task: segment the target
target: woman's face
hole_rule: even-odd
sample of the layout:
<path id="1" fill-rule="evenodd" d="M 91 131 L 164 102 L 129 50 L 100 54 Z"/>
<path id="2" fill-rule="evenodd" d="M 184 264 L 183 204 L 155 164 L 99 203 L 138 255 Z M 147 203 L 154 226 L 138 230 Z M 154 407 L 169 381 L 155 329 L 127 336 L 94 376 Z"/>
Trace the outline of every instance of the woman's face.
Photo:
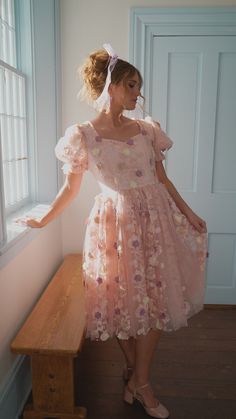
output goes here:
<path id="1" fill-rule="evenodd" d="M 112 106 L 121 106 L 123 110 L 124 109 L 128 110 L 132 110 L 135 108 L 137 99 L 140 94 L 140 80 L 137 73 L 135 73 L 135 74 L 126 80 L 125 83 L 121 82 L 117 85 L 111 85 L 110 94 L 111 94 L 112 102 L 111 100 Z"/>

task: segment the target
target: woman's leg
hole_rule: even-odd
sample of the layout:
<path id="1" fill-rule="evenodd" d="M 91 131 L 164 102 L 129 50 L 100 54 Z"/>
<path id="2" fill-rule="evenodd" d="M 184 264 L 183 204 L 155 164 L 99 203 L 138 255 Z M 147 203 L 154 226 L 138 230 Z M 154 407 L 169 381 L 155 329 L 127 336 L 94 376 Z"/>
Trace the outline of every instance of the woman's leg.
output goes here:
<path id="1" fill-rule="evenodd" d="M 117 338 L 117 340 L 122 351 L 124 355 L 127 367 L 135 368 L 135 339 L 131 337 L 127 340 L 122 340 Z"/>
<path id="2" fill-rule="evenodd" d="M 131 391 L 149 382 L 150 376 L 150 369 L 153 356 L 159 340 L 161 334 L 161 330 L 151 330 L 145 335 L 141 335 L 135 339 L 131 338 L 127 340 L 121 340 L 117 339 L 126 360 L 127 366 L 133 368 L 133 373 L 129 381 L 128 386 Z M 158 403 L 152 391 L 151 387 L 146 387 L 140 391 L 147 406 L 155 407 Z"/>
<path id="3" fill-rule="evenodd" d="M 135 341 L 135 366 L 133 374 L 129 381 L 128 386 L 130 390 L 134 390 L 134 389 L 144 385 L 149 382 L 150 376 L 150 370 L 152 359 L 160 337 L 162 331 L 156 330 L 150 330 L 147 335 L 137 337 Z M 139 391 L 143 398 L 146 406 L 154 407 L 158 405 L 158 403 L 152 391 L 151 387 L 146 387 Z"/>
<path id="4" fill-rule="evenodd" d="M 139 386 L 145 384 L 149 381 L 151 362 L 161 334 L 161 331 L 157 330 L 150 330 L 146 335 L 142 335 L 137 337 L 135 347 L 135 377 L 136 385 Z"/>

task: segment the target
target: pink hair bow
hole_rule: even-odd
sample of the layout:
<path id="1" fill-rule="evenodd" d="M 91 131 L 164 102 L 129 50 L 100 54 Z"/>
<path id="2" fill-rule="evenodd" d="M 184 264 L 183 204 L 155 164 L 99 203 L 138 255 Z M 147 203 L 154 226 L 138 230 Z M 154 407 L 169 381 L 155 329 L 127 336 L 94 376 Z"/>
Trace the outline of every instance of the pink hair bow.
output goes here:
<path id="1" fill-rule="evenodd" d="M 102 111 L 104 108 L 105 110 L 109 109 L 110 103 L 110 99 L 108 91 L 109 86 L 111 82 L 111 74 L 116 64 L 118 59 L 118 55 L 115 52 L 110 44 L 103 44 L 103 48 L 107 51 L 110 57 L 109 63 L 106 80 L 105 83 L 103 90 L 100 96 L 95 100 L 94 105 L 97 110 Z"/>

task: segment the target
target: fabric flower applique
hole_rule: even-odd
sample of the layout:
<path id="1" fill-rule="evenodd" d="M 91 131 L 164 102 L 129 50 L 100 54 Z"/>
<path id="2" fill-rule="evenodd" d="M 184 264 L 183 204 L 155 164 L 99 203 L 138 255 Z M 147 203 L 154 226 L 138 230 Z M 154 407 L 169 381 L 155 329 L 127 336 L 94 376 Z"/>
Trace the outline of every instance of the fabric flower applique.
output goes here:
<path id="1" fill-rule="evenodd" d="M 96 281 L 98 285 L 101 285 L 103 283 L 103 279 L 101 277 L 97 277 Z"/>
<path id="2" fill-rule="evenodd" d="M 137 187 L 138 183 L 137 185 L 137 182 L 136 182 L 132 180 L 132 181 L 129 182 L 130 186 L 133 187 Z"/>
<path id="3" fill-rule="evenodd" d="M 128 241 L 128 246 L 132 248 L 136 248 L 135 249 L 139 247 L 140 246 L 140 242 L 138 236 L 132 236 Z"/>
<path id="4" fill-rule="evenodd" d="M 95 136 L 95 141 L 98 142 L 102 142 L 102 137 L 98 135 Z"/>
<path id="5" fill-rule="evenodd" d="M 130 145 L 133 145 L 134 144 L 134 140 L 131 138 L 127 140 L 126 143 Z"/>
<path id="6" fill-rule="evenodd" d="M 97 311 L 94 313 L 94 316 L 98 321 L 101 317 L 101 312 Z"/>
<path id="7" fill-rule="evenodd" d="M 73 125 L 68 127 L 65 133 L 64 137 L 60 138 L 55 148 L 56 157 L 64 163 L 63 167 L 62 167 L 64 174 L 73 173 L 79 173 L 88 170 L 88 155 L 84 140 L 83 133 L 78 125 Z"/>
<path id="8" fill-rule="evenodd" d="M 121 322 L 121 328 L 125 331 L 129 331 L 130 329 L 131 324 L 129 315 L 128 314 L 128 310 L 123 310 Z"/>
<path id="9" fill-rule="evenodd" d="M 125 156 L 129 156 L 130 155 L 130 151 L 129 148 L 125 147 L 126 148 L 123 148 L 122 152 Z"/>
<path id="10" fill-rule="evenodd" d="M 142 170 L 138 169 L 139 170 L 136 170 L 135 174 L 137 174 L 135 175 L 139 177 L 143 176 L 143 174 Z"/>
<path id="11" fill-rule="evenodd" d="M 101 149 L 97 147 L 95 147 L 92 149 L 92 153 L 95 157 L 96 156 L 100 155 L 101 151 Z"/>
<path id="12" fill-rule="evenodd" d="M 136 316 L 138 317 L 142 317 L 147 313 L 145 305 L 140 305 L 136 310 Z"/>
<path id="13" fill-rule="evenodd" d="M 103 167 L 103 166 L 102 162 L 98 162 L 96 165 L 96 166 L 100 171 Z"/>
<path id="14" fill-rule="evenodd" d="M 156 254 L 155 253 L 151 255 L 148 260 L 151 266 L 157 266 L 159 265 L 159 261 Z"/>
<path id="15" fill-rule="evenodd" d="M 140 272 L 136 272 L 134 276 L 134 281 L 137 283 L 141 282 L 143 278 L 141 273 Z"/>
<path id="16" fill-rule="evenodd" d="M 114 309 L 114 314 L 116 315 L 120 315 L 121 313 L 121 311 L 119 307 L 118 307 Z"/>

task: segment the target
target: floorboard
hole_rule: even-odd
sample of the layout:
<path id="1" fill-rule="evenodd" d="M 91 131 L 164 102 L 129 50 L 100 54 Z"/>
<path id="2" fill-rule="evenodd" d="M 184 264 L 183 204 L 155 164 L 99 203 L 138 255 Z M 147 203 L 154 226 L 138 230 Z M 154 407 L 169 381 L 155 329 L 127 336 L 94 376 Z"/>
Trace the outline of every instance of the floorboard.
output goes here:
<path id="1" fill-rule="evenodd" d="M 236 419 L 236 309 L 223 310 L 218 308 L 204 310 L 189 321 L 189 326 L 172 333 L 163 333 L 155 355 L 151 379 L 156 393 L 160 399 L 168 408 L 171 414 L 169 419 Z M 148 417 L 141 406 L 137 403 L 131 407 L 122 401 L 123 387 L 123 382 L 121 377 L 123 365 L 123 358 L 116 340 L 113 339 L 105 342 L 93 342 L 86 340 L 76 366 L 77 398 L 78 403 L 86 406 L 88 410 L 88 419 L 144 419 Z"/>

